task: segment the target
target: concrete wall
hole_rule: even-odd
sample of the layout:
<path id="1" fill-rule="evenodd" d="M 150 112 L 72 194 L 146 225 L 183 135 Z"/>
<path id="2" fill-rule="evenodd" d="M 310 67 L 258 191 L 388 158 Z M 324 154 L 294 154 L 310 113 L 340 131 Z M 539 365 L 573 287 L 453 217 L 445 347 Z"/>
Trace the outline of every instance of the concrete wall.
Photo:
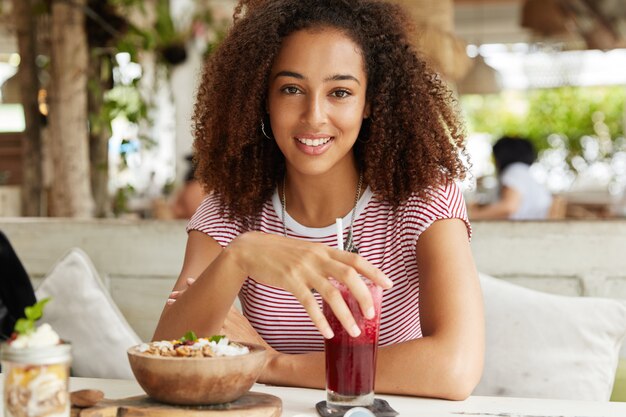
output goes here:
<path id="1" fill-rule="evenodd" d="M 560 221 L 556 222 L 475 222 L 472 248 L 478 268 L 481 272 L 487 273 L 527 287 L 558 294 L 580 296 L 591 296 L 626 299 L 626 221 Z"/>
<path id="2" fill-rule="evenodd" d="M 184 221 L 152 221 L 29 219 L 0 219 L 0 228 L 9 238 L 36 285 L 66 251 L 73 247 L 80 247 L 89 255 L 120 309 L 143 340 L 150 339 L 165 300 L 180 270 L 185 249 L 186 237 Z M 475 260 L 480 271 L 529 287 L 552 293 L 577 296 L 593 296 L 626 299 L 626 221 L 571 222 L 475 222 L 472 243 Z"/>

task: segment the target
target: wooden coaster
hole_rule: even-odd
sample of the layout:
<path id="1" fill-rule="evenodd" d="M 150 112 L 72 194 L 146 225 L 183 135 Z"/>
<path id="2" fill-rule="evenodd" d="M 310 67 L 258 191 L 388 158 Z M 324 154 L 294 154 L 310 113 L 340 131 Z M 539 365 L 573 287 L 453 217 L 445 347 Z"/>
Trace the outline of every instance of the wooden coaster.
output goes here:
<path id="1" fill-rule="evenodd" d="M 87 408 L 72 408 L 72 417 L 115 417 L 119 416 L 132 417 L 232 417 L 238 416 L 247 417 L 280 417 L 282 409 L 282 402 L 278 397 L 264 393 L 248 392 L 234 402 L 223 404 L 200 406 L 179 406 L 160 403 L 144 395 L 140 396 L 114 400 L 105 399 L 99 402 L 95 406 Z"/>

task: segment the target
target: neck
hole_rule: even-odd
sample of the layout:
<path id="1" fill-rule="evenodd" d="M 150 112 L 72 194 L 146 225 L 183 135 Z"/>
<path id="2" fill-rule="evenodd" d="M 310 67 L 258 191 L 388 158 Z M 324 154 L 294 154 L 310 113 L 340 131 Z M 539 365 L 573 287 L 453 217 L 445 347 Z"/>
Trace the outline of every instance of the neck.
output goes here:
<path id="1" fill-rule="evenodd" d="M 341 175 L 308 176 L 286 175 L 285 184 L 286 209 L 290 216 L 299 223 L 308 227 L 325 227 L 334 223 L 336 218 L 345 216 L 354 208 L 359 179 L 359 172 L 355 168 Z M 365 185 L 362 185 L 360 195 L 364 193 Z"/>

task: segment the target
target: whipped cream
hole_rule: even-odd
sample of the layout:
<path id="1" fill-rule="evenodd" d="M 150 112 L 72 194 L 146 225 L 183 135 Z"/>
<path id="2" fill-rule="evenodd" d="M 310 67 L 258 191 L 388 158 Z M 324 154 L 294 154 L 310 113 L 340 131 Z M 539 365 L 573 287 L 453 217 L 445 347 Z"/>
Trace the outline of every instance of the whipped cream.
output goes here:
<path id="1" fill-rule="evenodd" d="M 52 328 L 48 323 L 44 323 L 33 332 L 19 335 L 10 344 L 12 348 L 21 348 L 42 347 L 53 346 L 60 343 L 60 337 Z"/>

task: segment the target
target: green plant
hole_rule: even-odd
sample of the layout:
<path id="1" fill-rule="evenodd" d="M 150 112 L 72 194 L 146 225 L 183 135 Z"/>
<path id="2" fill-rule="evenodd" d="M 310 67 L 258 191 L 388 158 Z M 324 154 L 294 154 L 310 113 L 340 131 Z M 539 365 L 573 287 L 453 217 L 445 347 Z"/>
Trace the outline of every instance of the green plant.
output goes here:
<path id="1" fill-rule="evenodd" d="M 124 186 L 117 189 L 114 196 L 113 201 L 113 212 L 115 216 L 119 216 L 130 211 L 128 205 L 131 196 L 135 194 L 135 189 L 132 185 L 128 184 Z"/>
<path id="2" fill-rule="evenodd" d="M 504 135 L 521 136 L 529 138 L 540 151 L 550 147 L 548 139 L 553 133 L 559 135 L 565 140 L 570 157 L 581 154 L 582 148 L 581 139 L 586 136 L 607 136 L 613 141 L 624 135 L 624 103 L 626 103 L 626 90 L 622 87 L 563 87 L 559 88 L 512 93 L 494 96 L 464 96 L 461 101 L 468 125 L 468 130 L 473 133 L 479 132 L 492 134 L 494 138 Z"/>
<path id="3" fill-rule="evenodd" d="M 188 24 L 176 25 L 171 13 L 170 0 L 157 0 L 151 4 L 152 9 L 147 11 L 147 3 L 142 0 L 105 0 L 110 8 L 102 7 L 103 12 L 112 9 L 117 16 L 122 16 L 124 20 L 123 31 L 119 31 L 106 51 L 100 49 L 91 53 L 104 52 L 110 56 L 109 60 L 104 60 L 102 71 L 110 74 L 119 68 L 115 57 L 118 53 L 125 52 L 129 54 L 131 63 L 141 63 L 141 55 L 145 53 L 154 54 L 156 61 L 151 78 L 156 81 L 149 87 L 139 78 L 130 81 L 111 83 L 110 89 L 102 89 L 103 83 L 94 82 L 91 88 L 100 89 L 100 93 L 103 98 L 101 107 L 90 116 L 90 124 L 96 132 L 111 129 L 112 121 L 121 116 L 129 122 L 142 127 L 138 129 L 142 149 L 148 149 L 157 143 L 154 139 L 146 135 L 147 127 L 153 124 L 154 110 L 156 105 L 153 101 L 154 93 L 164 86 L 169 89 L 169 79 L 172 67 L 186 60 L 187 48 L 193 41 L 193 45 L 204 44 L 205 54 L 210 53 L 223 37 L 228 23 L 214 21 L 211 0 L 193 0 L 194 12 Z M 129 201 L 137 191 L 131 185 L 118 188 L 113 197 L 113 213 L 117 215 L 127 212 Z M 120 149 L 120 171 L 127 168 L 127 154 L 129 150 L 130 140 L 123 140 Z M 153 14 L 153 23 L 139 25 L 130 20 L 128 16 L 144 16 Z M 147 70 L 144 66 L 142 76 Z M 164 192 L 169 191 L 166 185 Z M 204 30 L 198 31 L 198 26 Z"/>

